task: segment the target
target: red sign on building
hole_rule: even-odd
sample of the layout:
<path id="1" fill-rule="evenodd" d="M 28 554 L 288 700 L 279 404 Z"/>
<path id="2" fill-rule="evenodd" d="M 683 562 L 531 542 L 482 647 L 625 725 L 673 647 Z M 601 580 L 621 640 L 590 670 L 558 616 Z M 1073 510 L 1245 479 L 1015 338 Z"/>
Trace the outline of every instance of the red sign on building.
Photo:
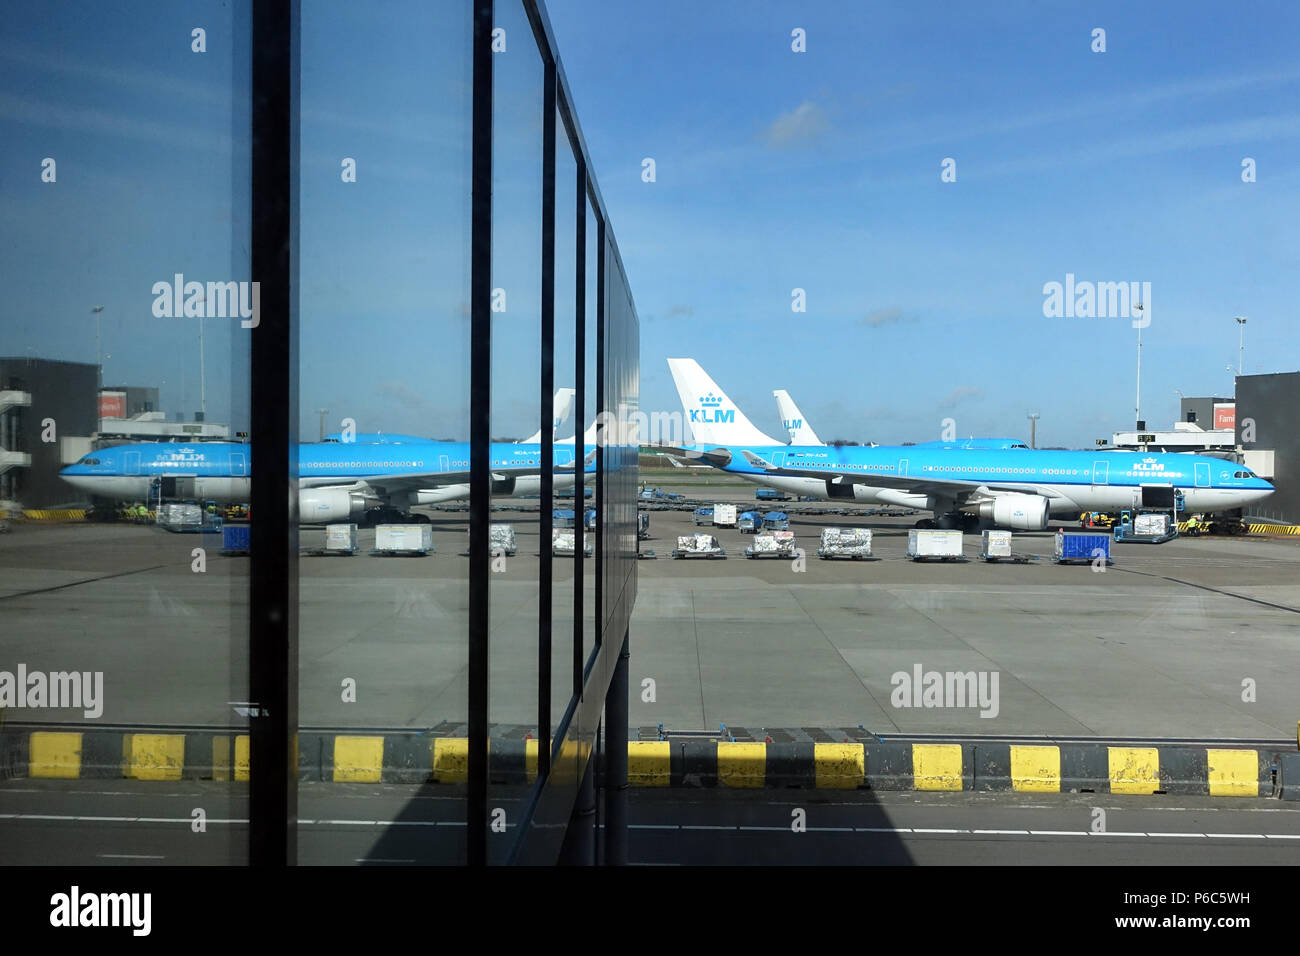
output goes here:
<path id="1" fill-rule="evenodd" d="M 1213 409 L 1214 420 L 1213 429 L 1231 429 L 1235 428 L 1235 403 L 1216 403 Z"/>
<path id="2" fill-rule="evenodd" d="M 100 419 L 111 418 L 126 418 L 126 392 L 100 392 L 99 397 L 99 415 Z"/>

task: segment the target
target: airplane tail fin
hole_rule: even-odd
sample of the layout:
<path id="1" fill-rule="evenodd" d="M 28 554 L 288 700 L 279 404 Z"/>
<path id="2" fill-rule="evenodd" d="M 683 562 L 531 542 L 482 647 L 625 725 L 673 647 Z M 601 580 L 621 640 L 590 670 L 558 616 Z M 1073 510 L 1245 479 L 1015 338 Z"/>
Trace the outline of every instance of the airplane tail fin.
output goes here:
<path id="1" fill-rule="evenodd" d="M 803 416 L 786 389 L 774 390 L 773 395 L 777 400 L 778 410 L 783 426 L 789 433 L 791 445 L 824 445 Z"/>
<path id="2" fill-rule="evenodd" d="M 555 392 L 553 407 L 553 435 L 564 423 L 570 415 L 576 390 L 572 388 L 560 388 Z M 534 435 L 526 439 L 521 443 L 539 444 L 542 440 L 542 430 L 539 429 Z"/>
<path id="3" fill-rule="evenodd" d="M 770 445 L 781 444 L 763 433 L 753 425 L 694 359 L 669 359 L 668 363 L 677 388 L 687 421 L 697 444 L 724 445 Z"/>

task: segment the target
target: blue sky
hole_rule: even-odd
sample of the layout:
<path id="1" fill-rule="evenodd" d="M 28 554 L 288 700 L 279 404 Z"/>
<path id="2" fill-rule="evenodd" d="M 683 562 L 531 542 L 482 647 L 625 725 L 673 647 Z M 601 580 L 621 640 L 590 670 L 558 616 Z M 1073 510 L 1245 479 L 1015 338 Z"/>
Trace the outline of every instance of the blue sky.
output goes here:
<path id="1" fill-rule="evenodd" d="M 1044 318 L 1042 285 L 1065 279 L 1151 282 L 1151 324 L 1143 333 L 1143 414 L 1153 426 L 1177 416 L 1177 396 L 1227 392 L 1238 353 L 1234 315 L 1248 315 L 1247 372 L 1300 368 L 1295 299 L 1300 188 L 1300 68 L 1293 53 L 1300 12 L 1293 4 L 1106 3 L 890 4 L 637 3 L 552 0 L 549 13 L 642 322 L 642 409 L 677 409 L 665 357 L 696 356 L 764 430 L 778 430 L 771 389 L 787 387 L 822 436 L 891 442 L 935 438 L 946 416 L 962 434 L 1024 435 L 1027 411 L 1040 411 L 1039 443 L 1083 446 L 1132 422 L 1136 333 L 1127 319 Z M 0 353 L 94 361 L 93 305 L 102 304 L 105 382 L 160 386 L 167 411 L 198 409 L 197 321 L 152 317 L 151 284 L 180 272 L 199 281 L 247 278 L 247 58 L 243 4 L 204 2 L 135 7 L 133 17 L 92 3 L 10 9 L 0 54 L 0 193 L 4 198 Z M 303 29 L 301 430 L 314 438 L 319 407 L 369 429 L 463 438 L 467 426 L 468 6 L 408 2 L 374 8 L 336 2 L 311 4 Z M 507 289 L 509 308 L 496 318 L 494 433 L 521 435 L 536 429 L 540 118 L 540 65 L 516 5 L 498 0 L 509 47 L 497 60 L 495 286 Z M 208 417 L 247 426 L 247 332 L 205 319 Z M 571 273 L 571 220 L 561 215 L 558 272 Z M 560 331 L 557 385 L 572 379 L 572 339 Z M 561 155 L 559 208 L 572 208 L 571 163 Z M 58 183 L 40 182 L 40 160 L 58 159 Z M 206 27 L 208 53 L 190 52 L 192 27 Z M 341 183 L 341 158 L 357 159 L 357 183 Z M 572 290 L 559 283 L 557 314 L 572 313 Z M 807 313 L 790 312 L 793 288 L 807 290 Z M 1241 182 L 1242 158 L 1256 160 L 1258 182 Z M 1106 29 L 1106 53 L 1090 51 L 1092 28 Z M 790 51 L 793 28 L 807 31 L 807 53 Z M 940 182 L 940 162 L 955 159 L 957 182 Z M 655 159 L 657 182 L 641 182 L 642 158 Z"/>
<path id="2" fill-rule="evenodd" d="M 1027 411 L 1040 411 L 1039 443 L 1085 445 L 1133 422 L 1136 333 L 1127 319 L 1047 319 L 1042 313 L 1044 283 L 1066 279 L 1151 282 L 1151 325 L 1143 331 L 1143 416 L 1166 427 L 1178 414 L 1177 394 L 1224 394 L 1237 360 L 1236 314 L 1248 316 L 1246 372 L 1300 368 L 1296 310 L 1300 67 L 1293 53 L 1300 12 L 1294 4 L 1051 3 L 943 4 L 605 3 L 550 0 L 551 19 L 642 320 L 642 407 L 676 408 L 665 357 L 695 356 L 762 428 L 778 428 L 770 389 L 788 387 L 822 437 L 899 441 L 939 437 L 940 421 L 951 415 L 960 434 L 1024 435 Z M 791 289 L 807 290 L 808 312 L 791 313 Z M 1257 182 L 1241 182 L 1242 158 L 1256 159 Z M 940 182 L 940 163 L 955 158 L 957 182 Z M 1093 27 L 1106 29 L 1106 53 L 1091 52 Z M 789 49 L 795 26 L 807 33 L 807 53 Z M 656 183 L 640 180 L 644 157 L 656 159 Z"/>

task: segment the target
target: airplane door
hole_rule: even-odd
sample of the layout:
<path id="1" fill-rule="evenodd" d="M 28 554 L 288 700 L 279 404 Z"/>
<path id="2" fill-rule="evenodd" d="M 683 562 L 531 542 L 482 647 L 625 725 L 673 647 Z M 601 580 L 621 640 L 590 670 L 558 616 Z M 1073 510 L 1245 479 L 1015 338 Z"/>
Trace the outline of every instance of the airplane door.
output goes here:
<path id="1" fill-rule="evenodd" d="M 906 476 L 908 473 L 909 459 L 900 459 L 897 468 L 897 474 L 900 476 Z"/>
<path id="2" fill-rule="evenodd" d="M 573 460 L 573 455 L 567 448 L 563 449 L 556 448 L 554 451 L 554 461 L 557 466 L 570 465 Z"/>
<path id="3" fill-rule="evenodd" d="M 1108 476 L 1109 462 L 1105 461 L 1095 461 L 1092 470 L 1092 483 L 1095 485 L 1108 485 Z"/>
<path id="4" fill-rule="evenodd" d="M 785 452 L 776 452 L 773 457 L 773 464 L 778 467 L 784 467 Z"/>
<path id="5" fill-rule="evenodd" d="M 441 455 L 439 458 L 439 470 L 445 473 L 451 471 L 450 460 L 449 455 Z"/>
<path id="6" fill-rule="evenodd" d="M 245 476 L 247 473 L 245 455 L 242 453 L 236 453 L 232 452 L 230 455 L 230 472 L 232 476 Z"/>
<path id="7" fill-rule="evenodd" d="M 124 459 L 124 471 L 126 475 L 139 475 L 141 463 L 140 452 L 136 451 L 125 452 Z"/>
<path id="8" fill-rule="evenodd" d="M 1207 488 L 1211 486 L 1210 475 L 1210 465 L 1207 463 L 1196 463 L 1194 467 L 1195 471 L 1195 483 L 1196 487 L 1203 487 Z"/>

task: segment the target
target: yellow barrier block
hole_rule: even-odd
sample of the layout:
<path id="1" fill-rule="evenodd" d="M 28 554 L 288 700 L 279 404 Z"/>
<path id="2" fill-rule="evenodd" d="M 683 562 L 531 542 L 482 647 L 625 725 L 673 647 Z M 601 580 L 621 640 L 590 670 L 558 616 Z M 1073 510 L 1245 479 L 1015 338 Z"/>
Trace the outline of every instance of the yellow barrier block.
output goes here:
<path id="1" fill-rule="evenodd" d="M 960 745 L 952 744 L 915 744 L 912 749 L 913 755 L 914 790 L 953 791 L 962 791 L 962 754 Z"/>
<path id="2" fill-rule="evenodd" d="M 1059 793 L 1061 781 L 1060 760 L 1060 750 L 1058 746 L 1029 746 L 1011 745 L 1010 750 L 1010 766 L 1012 790 L 1022 792 Z"/>
<path id="3" fill-rule="evenodd" d="M 1208 779 L 1210 796 L 1259 796 L 1258 756 L 1255 751 L 1220 749 L 1207 749 Z"/>
<path id="4" fill-rule="evenodd" d="M 184 764 L 185 734 L 123 734 L 123 777 L 143 780 L 156 780 L 175 781 L 181 779 Z"/>
<path id="5" fill-rule="evenodd" d="M 717 766 L 719 785 L 736 788 L 762 788 L 765 784 L 766 758 L 766 744 L 754 742 L 738 742 L 720 741 L 717 745 Z"/>
<path id="6" fill-rule="evenodd" d="M 36 778 L 57 778 L 74 779 L 79 777 L 82 753 L 82 734 L 74 732 L 34 732 L 29 735 L 29 776 Z"/>
<path id="7" fill-rule="evenodd" d="M 527 780 L 531 782 L 535 780 L 537 775 L 539 741 L 536 739 L 530 739 L 525 741 L 525 759 Z"/>
<path id="8" fill-rule="evenodd" d="M 333 778 L 334 782 L 347 782 L 376 783 L 381 781 L 382 774 L 384 737 L 380 736 L 335 736 L 334 741 L 334 761 Z"/>
<path id="9" fill-rule="evenodd" d="M 865 779 L 865 753 L 863 745 L 843 743 L 815 743 L 814 751 L 815 786 L 819 789 L 855 789 L 863 784 Z"/>
<path id="10" fill-rule="evenodd" d="M 1138 748 L 1108 747 L 1108 766 L 1110 781 L 1110 792 L 1117 794 L 1151 794 L 1160 789 L 1158 749 L 1152 748 Z"/>
<path id="11" fill-rule="evenodd" d="M 250 780 L 250 737 L 246 735 L 240 735 L 235 738 L 234 779 L 238 782 L 244 782 Z"/>
<path id="12" fill-rule="evenodd" d="M 468 779 L 468 740 L 464 738 L 435 738 L 433 744 L 433 776 L 436 781 L 443 783 L 463 782 Z"/>
<path id="13" fill-rule="evenodd" d="M 628 745 L 628 777 L 629 787 L 668 787 L 671 783 L 671 743 L 667 741 L 630 741 Z"/>

